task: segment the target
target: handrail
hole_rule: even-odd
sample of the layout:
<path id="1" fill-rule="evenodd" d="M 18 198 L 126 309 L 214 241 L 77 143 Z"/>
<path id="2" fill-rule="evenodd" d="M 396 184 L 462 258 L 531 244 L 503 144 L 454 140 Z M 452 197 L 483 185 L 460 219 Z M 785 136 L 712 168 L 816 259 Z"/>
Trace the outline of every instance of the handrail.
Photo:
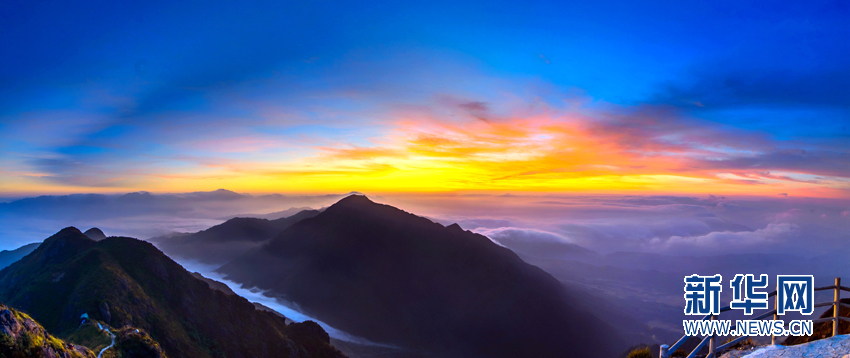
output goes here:
<path id="1" fill-rule="evenodd" d="M 690 336 L 685 335 L 676 342 L 673 346 L 669 347 L 669 351 L 675 352 L 687 339 Z"/>
<path id="2" fill-rule="evenodd" d="M 747 336 L 741 336 L 737 338 L 736 338 L 729 342 L 725 343 L 717 348 L 717 351 L 720 352 L 730 347 L 749 337 Z"/>
<path id="3" fill-rule="evenodd" d="M 845 307 L 850 308 L 850 304 L 842 303 L 840 297 L 840 291 L 845 291 L 850 292 L 850 287 L 840 285 L 840 278 L 835 278 L 835 284 L 833 285 L 814 288 L 813 291 L 834 290 L 834 301 L 816 303 L 813 307 L 820 307 L 833 306 L 833 317 L 829 317 L 812 320 L 812 323 L 833 322 L 833 336 L 838 335 L 838 322 L 843 320 L 850 322 L 850 317 L 844 317 L 839 315 L 839 307 Z M 693 358 L 707 344 L 709 344 L 709 352 L 706 358 L 715 358 L 720 352 L 733 346 L 748 337 L 748 335 L 743 335 L 723 344 L 718 347 L 714 348 L 714 342 L 715 336 L 711 335 L 707 335 L 701 341 L 687 356 L 687 358 Z M 671 346 L 662 345 L 660 351 L 660 358 L 667 358 L 686 342 L 685 341 L 692 336 L 684 335 Z M 760 320 L 772 316 L 776 319 L 776 307 L 777 303 L 774 299 L 774 309 L 766 312 L 751 320 Z M 704 321 L 720 315 L 709 314 L 700 319 Z M 730 306 L 725 306 L 719 309 L 720 313 L 732 310 Z M 768 297 L 772 297 L 777 295 L 777 290 L 768 293 Z M 771 344 L 775 344 L 775 336 L 771 339 Z"/>
<path id="4" fill-rule="evenodd" d="M 706 336 L 699 344 L 687 357 L 688 358 L 694 358 L 698 352 L 699 352 L 710 339 L 711 338 L 710 336 Z"/>
<path id="5" fill-rule="evenodd" d="M 833 321 L 836 319 L 833 317 L 828 317 L 824 318 L 821 318 L 816 320 L 812 320 L 813 323 L 821 323 L 826 322 Z M 846 317 L 840 316 L 837 318 L 840 320 L 850 321 L 850 317 Z"/>
<path id="6" fill-rule="evenodd" d="M 830 306 L 834 305 L 837 303 L 839 306 L 844 307 L 850 308 L 850 304 L 840 302 L 830 301 L 828 302 L 824 302 L 815 304 L 814 306 L 815 308 L 819 307 Z"/>
<path id="7" fill-rule="evenodd" d="M 835 319 L 832 317 L 825 317 L 827 318 L 822 318 L 814 320 L 811 321 L 814 323 L 819 323 L 832 321 Z"/>
<path id="8" fill-rule="evenodd" d="M 776 309 L 773 309 L 757 317 L 752 319 L 753 320 L 760 320 L 773 315 L 776 313 Z"/>
<path id="9" fill-rule="evenodd" d="M 723 312 L 731 310 L 731 306 L 724 306 L 719 309 L 719 312 Z M 709 314 L 700 319 L 703 321 L 708 320 L 709 320 L 713 314 Z"/>

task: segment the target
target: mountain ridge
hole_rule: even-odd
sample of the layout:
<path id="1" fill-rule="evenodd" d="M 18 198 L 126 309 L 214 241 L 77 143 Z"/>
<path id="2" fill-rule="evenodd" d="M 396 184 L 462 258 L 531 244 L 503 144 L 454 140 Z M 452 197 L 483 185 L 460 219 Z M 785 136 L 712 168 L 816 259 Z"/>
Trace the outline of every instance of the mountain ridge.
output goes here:
<path id="1" fill-rule="evenodd" d="M 9 265 L 17 261 L 36 249 L 41 243 L 31 243 L 12 250 L 6 250 L 0 251 L 0 269 L 4 268 Z"/>
<path id="2" fill-rule="evenodd" d="M 131 238 L 113 237 L 95 242 L 73 227 L 69 227 L 46 239 L 42 245 L 24 258 L 0 271 L 0 301 L 28 312 L 49 330 L 61 336 L 71 334 L 79 325 L 79 316 L 84 313 L 113 326 L 134 326 L 149 332 L 170 357 L 254 357 L 287 356 L 340 357 L 344 356 L 328 344 L 327 334 L 313 322 L 298 323 L 287 326 L 284 319 L 270 313 L 258 311 L 250 302 L 238 296 L 228 295 L 212 289 L 204 282 L 196 278 L 149 243 Z"/>
<path id="3" fill-rule="evenodd" d="M 208 264 L 224 264 L 258 246 L 298 221 L 318 215 L 319 211 L 310 209 L 301 211 L 291 216 L 272 220 L 260 218 L 238 217 L 230 219 L 222 223 L 194 233 L 165 236 L 151 239 L 157 246 L 170 255 L 174 255 L 183 258 L 195 260 Z"/>
<path id="4" fill-rule="evenodd" d="M 558 357 L 568 354 L 613 355 L 618 341 L 611 327 L 592 315 L 575 309 L 579 304 L 556 279 L 541 269 L 524 262 L 513 252 L 494 243 L 488 238 L 462 229 L 457 225 L 444 226 L 388 205 L 374 203 L 364 196 L 351 195 L 332 205 L 319 215 L 295 223 L 263 246 L 218 269 L 230 279 L 248 286 L 271 290 L 296 303 L 316 317 L 344 331 L 376 341 L 397 344 L 443 356 L 492 357 L 523 356 Z M 602 345 L 601 337 L 612 337 L 614 344 Z"/>

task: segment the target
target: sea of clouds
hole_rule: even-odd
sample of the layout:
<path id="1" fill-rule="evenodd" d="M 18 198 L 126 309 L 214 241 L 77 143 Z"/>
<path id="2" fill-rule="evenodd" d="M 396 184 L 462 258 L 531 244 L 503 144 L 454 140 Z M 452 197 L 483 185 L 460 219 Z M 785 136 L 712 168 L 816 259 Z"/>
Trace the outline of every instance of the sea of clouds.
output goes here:
<path id="1" fill-rule="evenodd" d="M 577 195 L 369 195 L 373 201 L 389 204 L 444 224 L 458 223 L 462 228 L 484 234 L 499 244 L 500 240 L 556 242 L 579 246 L 602 254 L 625 251 L 688 255 L 712 255 L 726 253 L 789 253 L 811 256 L 850 250 L 850 199 L 799 198 L 782 196 L 764 197 Z M 75 226 L 82 230 L 98 226 L 110 235 L 121 235 L 145 239 L 173 232 L 195 232 L 217 224 L 232 216 L 259 216 L 296 207 L 325 208 L 346 195 L 251 195 L 220 191 L 177 194 L 132 193 L 123 195 L 85 194 L 28 198 L 0 203 L 0 249 L 12 249 L 28 243 L 40 241 L 66 226 Z"/>

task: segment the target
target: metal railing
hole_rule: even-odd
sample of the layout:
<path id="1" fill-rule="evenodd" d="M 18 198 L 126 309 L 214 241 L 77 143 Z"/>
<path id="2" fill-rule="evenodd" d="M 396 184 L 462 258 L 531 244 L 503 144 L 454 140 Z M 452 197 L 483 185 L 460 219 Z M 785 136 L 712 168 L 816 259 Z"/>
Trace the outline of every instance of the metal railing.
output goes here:
<path id="1" fill-rule="evenodd" d="M 841 317 L 839 314 L 839 307 L 845 307 L 850 308 L 850 305 L 840 302 L 841 290 L 850 292 L 850 288 L 841 285 L 841 278 L 835 278 L 835 285 L 814 288 L 814 291 L 834 290 L 834 301 L 813 304 L 817 307 L 833 306 L 833 317 L 823 318 L 811 321 L 817 323 L 833 321 L 832 336 L 838 335 L 840 320 L 850 321 L 849 317 Z M 706 358 L 716 358 L 718 354 L 751 336 L 743 335 L 721 345 L 717 346 L 717 337 L 713 335 L 709 336 L 705 336 L 701 341 L 687 356 L 687 358 L 693 358 L 708 344 L 708 353 Z M 666 345 L 661 345 L 660 350 L 660 358 L 668 358 L 692 336 L 685 335 L 671 346 Z M 778 303 L 777 290 L 768 293 L 768 297 L 774 296 L 774 308 L 757 317 L 751 319 L 754 320 L 760 320 L 772 316 L 773 320 L 778 320 L 778 316 L 776 313 L 776 307 Z M 710 314 L 703 317 L 702 320 L 716 320 L 719 315 Z M 732 310 L 730 306 L 725 306 L 720 309 L 720 313 Z M 771 336 L 771 345 L 776 344 L 776 336 Z"/>

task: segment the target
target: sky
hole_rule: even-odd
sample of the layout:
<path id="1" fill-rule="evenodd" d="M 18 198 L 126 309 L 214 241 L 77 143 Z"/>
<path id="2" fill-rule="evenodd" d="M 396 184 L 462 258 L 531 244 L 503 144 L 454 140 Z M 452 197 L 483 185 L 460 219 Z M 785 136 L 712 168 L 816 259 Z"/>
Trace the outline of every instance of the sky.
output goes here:
<path id="1" fill-rule="evenodd" d="M 224 188 L 241 193 L 343 193 L 354 190 L 372 193 L 497 193 L 736 196 L 850 198 L 850 3 L 843 1 L 774 2 L 722 1 L 687 3 L 668 1 L 522 1 L 220 2 L 6 1 L 0 9 L 0 197 L 21 197 L 46 194 L 209 191 Z"/>

